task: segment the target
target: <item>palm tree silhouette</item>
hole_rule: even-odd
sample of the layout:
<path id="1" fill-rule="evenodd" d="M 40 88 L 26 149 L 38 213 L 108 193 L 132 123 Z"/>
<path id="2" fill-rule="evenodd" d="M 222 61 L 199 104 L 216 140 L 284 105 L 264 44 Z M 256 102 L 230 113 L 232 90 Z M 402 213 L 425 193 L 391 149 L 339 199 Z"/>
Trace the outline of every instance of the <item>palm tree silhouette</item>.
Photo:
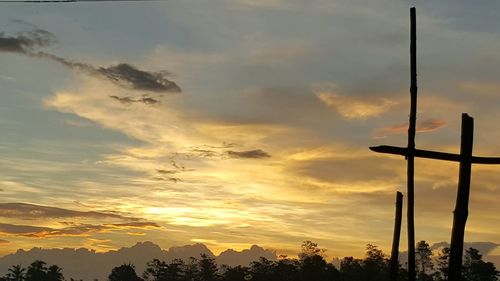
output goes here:
<path id="1" fill-rule="evenodd" d="M 20 266 L 22 265 L 15 265 L 8 269 L 8 272 L 6 276 L 6 277 L 8 281 L 24 281 L 25 279 L 25 273 L 26 269 L 22 267 Z"/>
<path id="2" fill-rule="evenodd" d="M 56 265 L 53 265 L 49 267 L 46 274 L 47 281 L 63 281 L 64 279 L 62 272 L 62 268 Z"/>

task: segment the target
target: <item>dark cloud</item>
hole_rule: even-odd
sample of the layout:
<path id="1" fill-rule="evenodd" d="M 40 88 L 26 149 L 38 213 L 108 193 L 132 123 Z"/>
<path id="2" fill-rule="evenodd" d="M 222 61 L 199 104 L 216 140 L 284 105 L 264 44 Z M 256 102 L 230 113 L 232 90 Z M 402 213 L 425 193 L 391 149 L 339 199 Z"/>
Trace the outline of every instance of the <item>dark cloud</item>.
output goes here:
<path id="1" fill-rule="evenodd" d="M 125 97 L 121 97 L 113 95 L 109 97 L 123 104 L 125 104 L 129 105 L 133 103 L 142 103 L 147 105 L 151 105 L 159 103 L 160 101 L 156 99 L 149 97 L 145 96 L 137 99 L 135 99 L 132 97 L 127 96 Z"/>
<path id="2" fill-rule="evenodd" d="M 243 158 L 256 159 L 267 158 L 271 157 L 271 155 L 261 149 L 255 149 L 257 150 L 241 151 L 227 151 L 228 156 L 229 156 L 233 158 Z"/>
<path id="3" fill-rule="evenodd" d="M 168 181 L 176 183 L 178 182 L 182 182 L 182 179 L 177 177 L 155 177 L 154 179 L 158 181 Z"/>
<path id="4" fill-rule="evenodd" d="M 193 154 L 194 154 L 199 157 L 208 158 L 210 158 L 221 157 L 221 153 L 217 151 L 214 150 L 197 148 L 192 150 Z"/>
<path id="5" fill-rule="evenodd" d="M 23 225 L 17 225 L 0 223 L 0 233 L 6 234 L 7 235 L 22 236 L 33 237 L 34 235 L 42 233 L 46 233 L 52 230 L 51 228 Z"/>
<path id="6" fill-rule="evenodd" d="M 116 230 L 138 229 L 159 228 L 160 226 L 153 222 L 133 222 L 110 224 L 83 224 L 71 222 L 62 223 L 63 224 L 68 226 L 60 228 L 43 227 L 37 226 L 8 224 L 0 223 L 0 233 L 5 235 L 42 238 L 68 236 L 85 236 L 92 233 Z"/>
<path id="7" fill-rule="evenodd" d="M 180 86 L 164 77 L 170 73 L 164 72 L 149 72 L 140 70 L 129 64 L 122 63 L 115 66 L 105 67 L 99 67 L 96 72 L 117 84 L 139 90 L 144 90 L 156 92 L 181 92 Z"/>
<path id="8" fill-rule="evenodd" d="M 83 212 L 54 207 L 43 206 L 23 203 L 0 203 L 0 217 L 24 219 L 35 220 L 49 218 L 68 218 L 79 217 L 77 218 L 116 219 L 137 221 L 141 220 L 138 218 L 126 217 L 121 215 L 101 212 L 93 211 Z"/>
<path id="9" fill-rule="evenodd" d="M 4 32 L 0 32 L 0 52 L 10 52 L 28 55 L 31 55 L 31 52 L 34 48 L 47 46 L 55 42 L 55 36 L 51 33 L 47 31 L 40 29 L 34 29 L 34 30 L 25 32 L 17 33 L 16 35 L 10 36 L 6 35 Z"/>
<path id="10" fill-rule="evenodd" d="M 84 63 L 72 61 L 53 54 L 43 52 L 39 52 L 31 55 L 50 59 L 72 69 L 79 70 L 96 77 L 102 78 L 122 87 L 146 91 L 162 93 L 163 92 L 176 93 L 181 92 L 181 88 L 174 82 L 167 79 L 167 77 L 171 73 L 164 71 L 152 72 L 141 70 L 129 64 L 123 63 L 114 66 L 104 67 L 96 67 L 92 65 Z M 148 98 L 145 102 L 150 102 L 153 100 Z"/>
<path id="11" fill-rule="evenodd" d="M 171 74 L 166 71 L 149 71 L 141 70 L 132 65 L 125 63 L 121 63 L 113 66 L 103 67 L 98 67 L 84 63 L 72 61 L 62 57 L 52 54 L 35 50 L 35 49 L 53 44 L 56 40 L 55 36 L 51 33 L 43 29 L 35 28 L 33 30 L 18 33 L 12 36 L 8 36 L 4 32 L 0 32 L 0 52 L 8 52 L 21 54 L 34 57 L 38 57 L 50 59 L 72 69 L 79 70 L 91 75 L 101 78 L 123 87 L 137 90 L 164 93 L 168 92 L 171 93 L 181 92 L 181 88 L 174 82 L 166 78 Z M 157 101 L 151 98 L 144 98 L 139 101 L 148 104 L 155 104 Z M 18 22 L 26 23 L 18 20 Z"/>
<path id="12" fill-rule="evenodd" d="M 170 170 L 160 169 L 155 170 L 158 172 L 156 173 L 163 174 L 175 174 L 179 172 L 176 170 Z"/>
<path id="13" fill-rule="evenodd" d="M 80 236 L 88 234 L 93 232 L 97 232 L 106 229 L 108 227 L 101 225 L 81 224 L 62 228 L 58 229 L 48 227 L 44 227 L 25 225 L 20 225 L 6 224 L 0 223 L 0 232 L 6 235 L 17 236 L 31 237 L 40 238 L 50 237 L 67 236 Z"/>
<path id="14" fill-rule="evenodd" d="M 161 176 L 154 177 L 155 180 L 160 181 L 168 181 L 176 183 L 178 182 L 182 182 L 182 179 L 173 176 L 171 176 L 180 172 L 179 170 L 172 170 L 160 169 L 156 169 L 157 173 L 161 175 Z"/>
<path id="15" fill-rule="evenodd" d="M 478 250 L 481 254 L 486 255 L 487 255 L 497 248 L 500 244 L 493 242 L 465 242 L 464 245 L 464 251 L 469 248 L 474 248 Z M 442 242 L 434 243 L 431 247 L 432 250 L 435 250 L 446 247 L 450 247 L 450 243 L 442 241 L 444 242 Z"/>
<path id="16" fill-rule="evenodd" d="M 4 244 L 11 243 L 9 241 L 2 239 L 0 239 L 0 244 Z"/>

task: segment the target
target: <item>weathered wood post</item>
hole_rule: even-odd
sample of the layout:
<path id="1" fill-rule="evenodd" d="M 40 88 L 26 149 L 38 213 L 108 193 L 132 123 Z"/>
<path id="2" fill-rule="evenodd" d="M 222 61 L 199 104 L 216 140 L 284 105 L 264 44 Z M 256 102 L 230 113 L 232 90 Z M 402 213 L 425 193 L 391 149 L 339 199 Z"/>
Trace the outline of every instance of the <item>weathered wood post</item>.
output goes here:
<path id="1" fill-rule="evenodd" d="M 500 157 L 486 157 L 472 156 L 473 140 L 473 118 L 466 114 L 462 114 L 461 152 L 458 154 L 418 149 L 415 148 L 416 119 L 417 99 L 417 76 L 416 53 L 416 12 L 413 6 L 410 11 L 410 109 L 407 147 L 387 146 L 382 146 L 370 147 L 374 152 L 400 155 L 404 156 L 407 162 L 407 229 L 408 239 L 408 281 L 415 281 L 416 276 L 415 265 L 415 243 L 414 220 L 414 158 L 416 157 L 456 162 L 460 162 L 458 189 L 454 217 L 450 250 L 449 271 L 449 281 L 460 281 L 465 227 L 468 214 L 468 203 L 470 190 L 471 164 L 491 164 L 500 165 Z"/>
<path id="2" fill-rule="evenodd" d="M 416 11 L 414 6 L 410 10 L 410 110 L 408 134 L 407 153 L 406 157 L 407 163 L 407 224 L 408 246 L 408 281 L 415 281 L 416 274 L 415 267 L 415 240 L 414 217 L 414 162 L 415 144 L 416 122 L 417 100 L 417 76 L 416 53 Z"/>
<path id="3" fill-rule="evenodd" d="M 397 192 L 396 197 L 395 219 L 392 248 L 390 263 L 390 281 L 397 281 L 398 277 L 399 269 L 399 248 L 400 236 L 402 216 L 403 194 L 401 192 Z"/>
<path id="4" fill-rule="evenodd" d="M 450 248 L 448 281 L 460 281 L 461 275 L 463 248 L 465 227 L 468 214 L 468 206 L 470 190 L 472 156 L 473 142 L 473 118 L 464 113 L 462 116 L 461 143 L 460 154 L 459 176 L 456 203 L 454 213 Z"/>

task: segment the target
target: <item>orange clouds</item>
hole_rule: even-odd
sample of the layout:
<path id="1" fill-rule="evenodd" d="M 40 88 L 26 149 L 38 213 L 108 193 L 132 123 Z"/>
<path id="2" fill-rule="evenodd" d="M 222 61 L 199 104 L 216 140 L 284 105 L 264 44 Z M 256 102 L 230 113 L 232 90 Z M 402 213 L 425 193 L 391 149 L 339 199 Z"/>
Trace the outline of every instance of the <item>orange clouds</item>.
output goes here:
<path id="1" fill-rule="evenodd" d="M 97 233 L 105 233 L 123 231 L 157 229 L 161 226 L 154 222 L 144 220 L 140 218 L 123 216 L 119 214 L 112 214 L 101 212 L 85 212 L 53 207 L 19 203 L 4 203 L 0 205 L 0 216 L 5 220 L 15 222 L 13 223 L 0 223 L 0 234 L 7 236 L 38 238 L 63 237 L 74 236 L 90 236 Z M 62 218 L 68 221 L 53 221 Z"/>
<path id="2" fill-rule="evenodd" d="M 406 122 L 385 127 L 375 130 L 374 135 L 376 138 L 380 138 L 385 137 L 388 135 L 401 134 L 406 134 L 408 130 L 408 125 Z M 417 132 L 423 133 L 436 131 L 446 126 L 447 122 L 441 119 L 430 119 L 421 121 L 417 125 Z"/>

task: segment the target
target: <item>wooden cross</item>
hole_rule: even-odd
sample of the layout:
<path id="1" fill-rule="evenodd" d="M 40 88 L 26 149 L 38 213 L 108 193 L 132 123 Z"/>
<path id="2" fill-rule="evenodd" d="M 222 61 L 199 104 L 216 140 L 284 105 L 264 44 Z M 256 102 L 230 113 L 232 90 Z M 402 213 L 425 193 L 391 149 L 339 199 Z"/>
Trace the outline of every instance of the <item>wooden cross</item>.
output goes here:
<path id="1" fill-rule="evenodd" d="M 410 12 L 411 32 L 410 38 L 411 70 L 410 96 L 411 96 L 409 125 L 408 134 L 408 143 L 407 147 L 384 146 L 370 147 L 374 152 L 393 154 L 405 156 L 407 163 L 407 215 L 408 237 L 408 281 L 414 281 L 416 276 L 415 267 L 414 213 L 414 157 L 460 162 L 457 196 L 453 220 L 453 224 L 450 247 L 449 270 L 449 281 L 460 281 L 465 227 L 468 214 L 468 206 L 470 189 L 471 167 L 472 164 L 500 164 L 500 157 L 482 157 L 472 156 L 473 140 L 473 118 L 464 113 L 462 117 L 461 145 L 460 154 L 456 154 L 418 149 L 415 148 L 416 116 L 417 100 L 416 61 L 416 25 L 415 8 L 411 8 Z"/>
<path id="2" fill-rule="evenodd" d="M 466 221 L 468 214 L 468 205 L 470 189 L 471 168 L 472 164 L 500 164 L 500 157 L 482 157 L 472 156 L 473 140 L 473 118 L 463 112 L 462 119 L 460 154 L 456 154 L 432 151 L 426 150 L 414 149 L 414 157 L 460 162 L 457 198 L 454 213 L 453 224 L 450 248 L 449 277 L 449 281 L 459 281 L 461 271 L 463 247 L 463 241 Z M 407 156 L 409 150 L 403 147 L 387 146 L 370 147 L 370 149 L 376 152 Z"/>

